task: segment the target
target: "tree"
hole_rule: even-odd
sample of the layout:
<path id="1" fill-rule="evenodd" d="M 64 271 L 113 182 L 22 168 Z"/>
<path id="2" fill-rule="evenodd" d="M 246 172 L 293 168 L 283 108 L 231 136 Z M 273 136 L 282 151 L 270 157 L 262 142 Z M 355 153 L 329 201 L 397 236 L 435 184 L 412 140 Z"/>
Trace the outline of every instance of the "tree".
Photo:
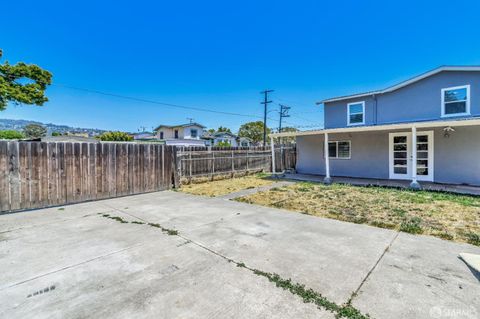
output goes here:
<path id="1" fill-rule="evenodd" d="M 221 147 L 231 147 L 231 143 L 228 141 L 220 141 L 214 146 Z"/>
<path id="2" fill-rule="evenodd" d="M 51 83 L 52 74 L 36 65 L 20 62 L 11 66 L 7 60 L 6 62 L 0 65 L 0 111 L 5 110 L 9 102 L 12 102 L 18 104 L 22 103 L 32 105 L 42 105 L 49 100 L 45 95 L 45 90 Z M 2 51 L 0 48 L 0 60 L 2 56 Z M 19 82 L 28 82 L 23 84 Z"/>
<path id="3" fill-rule="evenodd" d="M 32 139 L 40 138 L 46 136 L 47 132 L 47 130 L 44 126 L 37 124 L 29 124 L 24 127 L 23 132 L 26 137 Z"/>
<path id="4" fill-rule="evenodd" d="M 291 143 L 295 143 L 296 139 L 295 137 L 281 137 L 280 139 L 279 137 L 280 143 L 285 144 Z M 284 127 L 281 132 L 283 133 L 286 132 L 295 132 L 300 131 L 296 128 L 292 127 Z"/>
<path id="5" fill-rule="evenodd" d="M 254 122 L 250 122 L 243 124 L 240 128 L 238 133 L 239 137 L 245 137 L 249 138 L 255 143 L 257 143 L 263 141 L 263 135 L 264 125 L 262 121 L 258 121 Z M 271 128 L 270 130 L 267 126 L 267 135 L 271 133 Z"/>
<path id="6" fill-rule="evenodd" d="M 99 138 L 102 141 L 133 141 L 133 137 L 129 134 L 124 132 L 116 131 L 112 131 L 114 132 L 106 132 L 100 135 Z"/>
<path id="7" fill-rule="evenodd" d="M 0 139 L 22 139 L 25 137 L 23 133 L 15 130 L 3 130 L 1 131 L 0 132 Z"/>
<path id="8" fill-rule="evenodd" d="M 226 127 L 220 126 L 217 130 L 217 132 L 225 132 L 232 133 L 230 129 Z"/>

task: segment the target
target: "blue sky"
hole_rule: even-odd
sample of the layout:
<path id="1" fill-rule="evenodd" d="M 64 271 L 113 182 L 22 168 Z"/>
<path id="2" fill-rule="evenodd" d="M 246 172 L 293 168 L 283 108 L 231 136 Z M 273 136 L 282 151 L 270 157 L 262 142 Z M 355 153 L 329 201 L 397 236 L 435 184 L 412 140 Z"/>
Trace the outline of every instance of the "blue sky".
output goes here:
<path id="1" fill-rule="evenodd" d="M 243 123 L 262 116 L 260 91 L 266 88 L 273 89 L 269 126 L 278 126 L 278 102 L 292 107 L 288 124 L 300 126 L 320 126 L 323 121 L 322 109 L 313 103 L 324 98 L 384 87 L 441 65 L 480 65 L 480 1 L 402 1 L 142 1 L 79 1 L 68 3 L 64 1 L 8 1 L 2 5 L 2 18 L 0 22 L 0 47 L 4 52 L 4 58 L 12 62 L 23 61 L 40 65 L 54 73 L 54 84 L 46 91 L 50 101 L 42 107 L 26 106 L 12 106 L 0 114 L 0 118 L 28 119 L 76 126 L 135 131 L 142 127 L 186 122 L 189 116 L 209 127 L 227 126 L 235 130 Z M 179 109 L 68 89 L 60 85 L 67 85 L 156 101 L 251 115 L 251 118 Z"/>

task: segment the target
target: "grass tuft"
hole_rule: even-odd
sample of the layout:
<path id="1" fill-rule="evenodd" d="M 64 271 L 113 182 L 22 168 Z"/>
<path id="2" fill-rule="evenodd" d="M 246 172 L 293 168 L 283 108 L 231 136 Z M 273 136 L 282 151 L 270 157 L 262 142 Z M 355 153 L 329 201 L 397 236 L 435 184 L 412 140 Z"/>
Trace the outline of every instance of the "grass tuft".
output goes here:
<path id="1" fill-rule="evenodd" d="M 413 234 L 420 234 L 424 231 L 423 230 L 421 226 L 421 218 L 417 217 L 413 217 L 408 220 L 405 220 L 401 223 L 400 227 L 400 231 L 401 231 Z"/>

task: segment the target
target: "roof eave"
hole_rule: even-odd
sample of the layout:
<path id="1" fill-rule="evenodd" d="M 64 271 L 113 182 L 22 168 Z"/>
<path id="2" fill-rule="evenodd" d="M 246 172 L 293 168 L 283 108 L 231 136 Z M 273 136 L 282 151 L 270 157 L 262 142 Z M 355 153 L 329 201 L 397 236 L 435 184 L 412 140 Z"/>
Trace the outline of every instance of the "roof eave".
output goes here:
<path id="1" fill-rule="evenodd" d="M 441 72 L 448 71 L 480 71 L 480 66 L 442 66 L 437 68 L 419 75 L 410 79 L 401 82 L 395 85 L 386 88 L 382 90 L 380 90 L 345 96 L 336 97 L 323 100 L 315 103 L 318 105 L 327 103 L 346 100 L 368 96 L 379 94 L 383 94 L 391 92 L 421 80 Z"/>

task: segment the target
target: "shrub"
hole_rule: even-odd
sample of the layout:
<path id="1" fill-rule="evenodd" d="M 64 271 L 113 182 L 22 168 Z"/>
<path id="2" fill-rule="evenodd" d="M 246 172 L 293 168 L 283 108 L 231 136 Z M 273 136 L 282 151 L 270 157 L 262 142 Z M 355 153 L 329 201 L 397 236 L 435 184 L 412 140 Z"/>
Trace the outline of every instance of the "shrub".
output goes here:
<path id="1" fill-rule="evenodd" d="M 25 137 L 23 133 L 18 131 L 12 130 L 4 130 L 0 131 L 0 139 L 22 139 Z"/>
<path id="2" fill-rule="evenodd" d="M 101 141 L 133 141 L 133 137 L 127 133 L 118 131 L 114 131 L 112 132 L 106 132 L 100 135 L 99 137 Z"/>
<path id="3" fill-rule="evenodd" d="M 29 138 L 40 138 L 46 136 L 47 132 L 47 130 L 44 126 L 37 124 L 30 124 L 25 126 L 23 131 L 26 137 Z"/>

